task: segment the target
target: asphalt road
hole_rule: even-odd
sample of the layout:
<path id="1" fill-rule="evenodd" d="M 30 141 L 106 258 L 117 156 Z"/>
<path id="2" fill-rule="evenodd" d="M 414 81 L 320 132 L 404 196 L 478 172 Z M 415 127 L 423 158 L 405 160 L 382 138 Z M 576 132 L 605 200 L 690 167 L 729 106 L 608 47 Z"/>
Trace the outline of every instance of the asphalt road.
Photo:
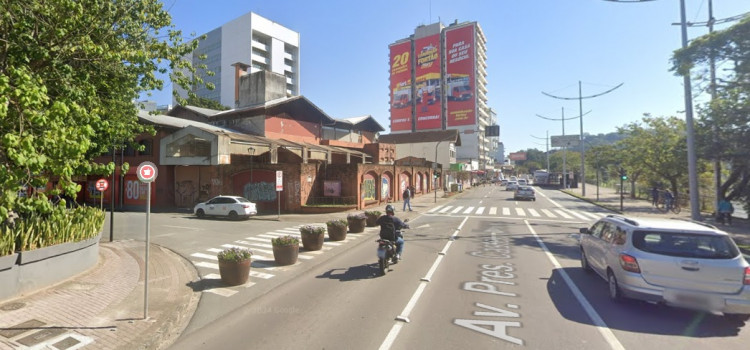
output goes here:
<path id="1" fill-rule="evenodd" d="M 406 235 L 405 259 L 384 276 L 378 276 L 375 252 L 376 229 L 370 228 L 362 235 L 352 235 L 339 245 L 330 245 L 311 258 L 282 269 L 255 264 L 252 271 L 267 274 L 251 276 L 252 285 L 227 289 L 208 282 L 193 287 L 204 291 L 199 308 L 185 333 L 172 349 L 239 348 L 266 349 L 322 348 L 329 349 L 501 348 L 562 349 L 743 349 L 750 340 L 746 324 L 727 320 L 721 316 L 630 301 L 615 304 L 608 299 L 606 283 L 597 276 L 581 271 L 577 243 L 578 228 L 590 225 L 607 211 L 556 191 L 540 191 L 535 202 L 518 202 L 499 186 L 480 191 L 473 190 L 412 220 Z M 205 282 L 213 271 L 200 254 L 227 244 L 258 244 L 272 232 L 293 232 L 295 222 L 198 220 L 182 214 L 151 214 L 151 241 L 166 246 L 194 262 Z M 116 213 L 117 235 L 139 239 L 145 234 L 144 213 Z"/>

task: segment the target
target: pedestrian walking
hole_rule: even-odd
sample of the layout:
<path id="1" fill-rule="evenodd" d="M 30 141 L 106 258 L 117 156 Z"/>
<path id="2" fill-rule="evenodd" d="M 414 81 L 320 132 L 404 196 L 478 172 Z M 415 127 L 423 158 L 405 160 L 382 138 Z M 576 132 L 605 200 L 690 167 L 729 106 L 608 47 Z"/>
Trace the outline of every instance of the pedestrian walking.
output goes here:
<path id="1" fill-rule="evenodd" d="M 658 205 L 659 195 L 659 191 L 657 187 L 655 186 L 654 186 L 651 191 L 652 201 L 652 206 L 656 206 Z"/>
<path id="2" fill-rule="evenodd" d="M 672 209 L 673 205 L 674 197 L 671 191 L 667 189 L 664 193 L 665 205 L 666 211 L 668 211 Z"/>
<path id="3" fill-rule="evenodd" d="M 407 186 L 402 194 L 402 197 L 404 201 L 402 211 L 406 211 L 408 205 L 409 211 L 413 211 L 410 203 L 410 199 L 412 195 L 412 193 L 409 187 L 410 186 Z"/>
<path id="4" fill-rule="evenodd" d="M 733 205 L 726 198 L 722 198 L 718 205 L 719 221 L 724 225 L 728 223 L 731 227 L 732 221 L 732 215 L 734 211 Z"/>

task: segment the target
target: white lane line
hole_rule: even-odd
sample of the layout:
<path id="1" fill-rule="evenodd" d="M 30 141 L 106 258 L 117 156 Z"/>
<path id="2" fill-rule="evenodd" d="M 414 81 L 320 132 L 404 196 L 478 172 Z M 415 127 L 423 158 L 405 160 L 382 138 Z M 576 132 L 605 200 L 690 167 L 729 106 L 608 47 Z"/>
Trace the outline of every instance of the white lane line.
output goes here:
<path id="1" fill-rule="evenodd" d="M 455 214 L 459 212 L 462 208 L 463 210 L 463 206 L 459 206 L 455 208 L 451 213 L 451 214 Z"/>
<path id="2" fill-rule="evenodd" d="M 435 271 L 445 255 L 447 251 L 465 223 L 466 223 L 469 217 L 465 217 L 463 221 L 454 232 L 449 241 L 438 256 L 425 277 L 420 282 L 416 290 L 407 304 L 400 314 L 396 319 L 397 321 L 388 334 L 379 348 L 381 350 L 386 350 L 391 348 L 404 324 L 410 322 L 409 317 L 410 313 L 418 301 L 430 280 L 432 275 Z"/>
<path id="3" fill-rule="evenodd" d="M 572 219 L 573 217 L 567 214 L 567 213 L 560 209 L 555 209 L 555 211 L 556 213 L 564 218 L 568 219 Z"/>
<path id="4" fill-rule="evenodd" d="M 438 212 L 440 213 L 444 213 L 451 209 L 453 207 L 451 206 L 447 206 L 445 207 Z"/>
<path id="5" fill-rule="evenodd" d="M 440 209 L 441 208 L 443 207 L 441 206 L 437 206 L 427 211 L 429 213 L 431 213 Z"/>
<path id="6" fill-rule="evenodd" d="M 578 213 L 578 212 L 571 210 L 567 210 L 570 214 L 579 218 L 587 221 L 592 219 L 590 218 L 585 216 Z"/>
<path id="7" fill-rule="evenodd" d="M 529 209 L 528 210 L 531 215 L 531 216 L 536 217 L 540 217 L 541 215 L 534 209 L 531 208 Z"/>
<path id="8" fill-rule="evenodd" d="M 511 215 L 510 214 L 510 208 L 505 207 L 503 208 L 502 209 L 502 215 L 507 216 Z"/>
<path id="9" fill-rule="evenodd" d="M 491 207 L 489 211 L 489 215 L 496 215 L 497 213 L 497 207 Z"/>
<path id="10" fill-rule="evenodd" d="M 556 215 L 549 210 L 547 209 L 541 209 L 542 212 L 547 216 L 551 218 L 556 218 Z"/>
<path id="11" fill-rule="evenodd" d="M 616 350 L 625 349 L 623 345 L 619 341 L 603 320 L 583 295 L 557 260 L 547 247 L 546 245 L 530 224 L 528 220 L 524 220 L 525 224 L 547 256 L 554 267 L 560 274 L 567 285 L 593 322 L 600 333 L 609 344 L 611 348 Z"/>
<path id="12" fill-rule="evenodd" d="M 515 208 L 516 212 L 517 215 L 520 216 L 526 216 L 526 215 L 522 208 Z"/>
<path id="13" fill-rule="evenodd" d="M 475 214 L 478 215 L 484 214 L 483 213 L 485 209 L 485 207 L 479 207 L 476 212 Z"/>
<path id="14" fill-rule="evenodd" d="M 470 214 L 474 209 L 474 207 L 469 207 L 462 213 L 465 214 Z"/>

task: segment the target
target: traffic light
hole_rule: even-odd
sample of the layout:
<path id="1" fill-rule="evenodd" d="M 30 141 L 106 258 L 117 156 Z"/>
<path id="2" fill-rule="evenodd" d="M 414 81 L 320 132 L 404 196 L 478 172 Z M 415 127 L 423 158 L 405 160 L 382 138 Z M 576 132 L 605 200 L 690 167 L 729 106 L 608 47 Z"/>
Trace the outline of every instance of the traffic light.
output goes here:
<path id="1" fill-rule="evenodd" d="M 434 179 L 438 179 L 440 177 L 440 173 L 438 172 L 434 172 L 433 175 L 434 175 Z"/>
<path id="2" fill-rule="evenodd" d="M 621 168 L 620 170 L 620 174 L 621 180 L 625 181 L 629 178 L 628 177 L 625 169 Z"/>

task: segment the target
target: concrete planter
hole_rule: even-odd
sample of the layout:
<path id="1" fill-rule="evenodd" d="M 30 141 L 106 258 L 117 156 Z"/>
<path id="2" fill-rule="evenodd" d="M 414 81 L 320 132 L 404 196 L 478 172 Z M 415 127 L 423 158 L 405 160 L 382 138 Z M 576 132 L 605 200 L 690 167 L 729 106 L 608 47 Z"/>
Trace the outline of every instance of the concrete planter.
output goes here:
<path id="1" fill-rule="evenodd" d="M 0 259 L 0 286 L 0 300 L 18 296 L 38 290 L 65 280 L 87 270 L 92 267 L 98 262 L 99 254 L 99 244 L 98 244 L 101 233 L 95 237 L 84 241 L 67 243 L 17 253 L 14 257 L 5 256 Z M 10 260 L 14 262 L 10 267 L 6 267 Z"/>
<path id="2" fill-rule="evenodd" d="M 18 258 L 18 253 L 13 253 L 11 254 L 0 257 L 0 271 L 7 270 L 11 268 L 15 265 L 16 265 Z"/>

